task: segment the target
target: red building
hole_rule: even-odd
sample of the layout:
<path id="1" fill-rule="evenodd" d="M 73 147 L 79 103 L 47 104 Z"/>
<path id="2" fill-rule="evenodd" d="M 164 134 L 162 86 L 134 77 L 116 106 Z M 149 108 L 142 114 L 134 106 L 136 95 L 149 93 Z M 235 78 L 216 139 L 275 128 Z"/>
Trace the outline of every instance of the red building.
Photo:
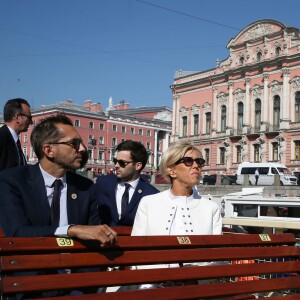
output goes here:
<path id="1" fill-rule="evenodd" d="M 226 44 L 229 51 L 229 57 L 222 61 L 217 60 L 216 67 L 212 69 L 199 72 L 179 71 L 175 74 L 175 79 L 172 86 L 173 96 L 173 126 L 171 142 L 184 138 L 192 140 L 201 150 L 206 161 L 206 165 L 203 169 L 204 174 L 236 173 L 238 164 L 244 161 L 255 162 L 279 162 L 285 164 L 291 171 L 300 172 L 300 29 L 287 26 L 275 20 L 266 19 L 257 21 L 248 25 Z"/>
<path id="2" fill-rule="evenodd" d="M 169 137 L 171 133 L 171 127 L 172 113 L 171 109 L 165 106 L 161 107 L 150 107 L 130 108 L 129 104 L 122 101 L 114 106 L 110 98 L 108 107 L 104 112 L 100 103 L 93 103 L 89 100 L 85 101 L 84 105 L 76 105 L 70 100 L 53 105 L 43 106 L 40 109 L 32 111 L 33 120 L 33 124 L 26 133 L 22 133 L 20 137 L 22 148 L 29 163 L 36 163 L 37 159 L 30 144 L 30 135 L 34 126 L 39 120 L 58 113 L 62 113 L 68 116 L 72 121 L 87 147 L 89 155 L 89 159 L 85 168 L 94 172 L 95 175 L 107 173 L 109 170 L 115 168 L 112 160 L 115 154 L 116 146 L 121 142 L 128 139 L 139 141 L 144 145 L 149 152 L 149 160 L 143 172 L 149 173 L 158 167 L 160 162 L 161 154 L 169 146 Z"/>

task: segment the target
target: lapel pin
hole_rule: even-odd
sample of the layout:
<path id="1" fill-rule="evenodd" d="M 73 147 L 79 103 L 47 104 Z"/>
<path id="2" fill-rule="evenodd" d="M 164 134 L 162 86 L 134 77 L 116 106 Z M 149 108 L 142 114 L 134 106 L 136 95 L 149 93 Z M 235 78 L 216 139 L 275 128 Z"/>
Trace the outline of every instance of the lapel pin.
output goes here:
<path id="1" fill-rule="evenodd" d="M 142 193 L 142 190 L 140 189 L 139 188 L 138 193 Z"/>
<path id="2" fill-rule="evenodd" d="M 71 198 L 75 200 L 76 198 L 77 200 L 77 194 L 73 193 L 72 195 L 71 193 Z"/>

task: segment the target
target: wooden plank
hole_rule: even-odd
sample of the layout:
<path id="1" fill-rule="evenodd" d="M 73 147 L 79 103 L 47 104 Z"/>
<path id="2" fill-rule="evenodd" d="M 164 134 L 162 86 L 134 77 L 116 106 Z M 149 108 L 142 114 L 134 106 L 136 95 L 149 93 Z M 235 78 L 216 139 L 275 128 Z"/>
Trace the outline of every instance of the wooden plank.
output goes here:
<path id="1" fill-rule="evenodd" d="M 263 240 L 262 235 L 254 234 L 248 234 L 244 235 L 234 234 L 220 235 L 186 236 L 182 237 L 174 236 L 120 236 L 118 239 L 118 244 L 114 248 L 133 249 L 155 249 L 186 248 L 192 248 L 203 247 L 207 248 L 212 247 L 233 246 L 254 245 L 280 245 L 285 244 L 290 245 L 294 245 L 296 242 L 295 236 L 289 232 L 284 234 L 268 234 L 269 240 Z M 111 251 L 111 248 L 107 249 L 101 248 L 99 242 L 95 241 L 78 241 L 74 240 L 74 246 L 69 246 L 63 247 L 58 245 L 56 238 L 43 237 L 37 238 L 0 238 L 0 254 L 23 252 L 37 252 L 46 251 L 51 252 L 65 249 L 69 252 L 79 251 L 87 248 L 106 251 Z M 185 243 L 186 238 L 188 238 L 189 243 Z"/>
<path id="2" fill-rule="evenodd" d="M 75 253 L 25 255 L 5 256 L 1 257 L 1 271 L 9 271 L 41 269 L 55 269 L 77 267 L 121 266 L 128 265 L 175 263 L 181 262 L 186 263 L 192 262 L 221 261 L 243 259 L 253 259 L 257 258 L 264 259 L 269 258 L 292 257 L 300 257 L 300 247 L 288 246 L 282 247 L 248 247 L 226 248 L 198 249 L 164 250 L 116 251 L 105 252 Z"/>
<path id="3" fill-rule="evenodd" d="M 253 281 L 221 283 L 200 285 L 180 286 L 157 289 L 147 289 L 135 291 L 118 292 L 86 295 L 76 297 L 76 300 L 86 299 L 105 300 L 134 300 L 138 299 L 149 300 L 157 299 L 162 300 L 172 300 L 195 299 L 203 298 L 203 299 L 215 297 L 222 297 L 240 295 L 256 292 L 262 292 L 275 291 L 300 288 L 300 277 L 292 278 L 270 279 Z M 74 300 L 73 296 L 67 296 L 65 297 L 56 297 L 57 300 Z M 289 298 L 282 298 L 292 300 L 299 299 L 300 294 L 297 294 L 298 298 L 291 297 Z M 54 298 L 42 298 L 45 300 L 50 300 Z"/>
<path id="4" fill-rule="evenodd" d="M 6 294 L 21 292 L 28 292 L 48 290 L 71 289 L 77 289 L 89 287 L 112 286 L 161 282 L 168 281 L 188 280 L 217 279 L 228 277 L 255 276 L 265 274 L 274 274 L 279 273 L 294 274 L 300 271 L 300 265 L 298 261 L 291 261 L 289 262 L 255 263 L 251 264 L 223 265 L 176 268 L 176 270 L 172 268 L 139 270 L 129 270 L 105 272 L 74 273 L 70 274 L 60 274 L 42 275 L 26 276 L 6 277 L 2 278 L 3 293 Z"/>

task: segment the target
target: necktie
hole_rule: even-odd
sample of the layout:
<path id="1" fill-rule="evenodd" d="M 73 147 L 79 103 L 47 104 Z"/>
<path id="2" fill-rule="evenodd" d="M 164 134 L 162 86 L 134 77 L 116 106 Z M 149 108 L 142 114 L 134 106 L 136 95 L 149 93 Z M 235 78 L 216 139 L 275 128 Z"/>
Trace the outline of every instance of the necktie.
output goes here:
<path id="1" fill-rule="evenodd" d="M 27 165 L 26 164 L 26 162 L 25 157 L 21 148 L 20 140 L 18 138 L 16 145 L 17 143 L 17 147 L 19 158 L 19 166 Z"/>
<path id="2" fill-rule="evenodd" d="M 121 205 L 121 217 L 122 219 L 125 215 L 125 212 L 129 203 L 129 192 L 130 184 L 126 183 L 125 184 L 125 190 L 122 196 Z"/>
<path id="3" fill-rule="evenodd" d="M 61 192 L 62 182 L 60 179 L 56 179 L 52 185 L 53 188 L 54 186 L 53 196 L 51 206 L 51 222 L 53 226 L 59 226 L 60 216 L 60 196 Z"/>

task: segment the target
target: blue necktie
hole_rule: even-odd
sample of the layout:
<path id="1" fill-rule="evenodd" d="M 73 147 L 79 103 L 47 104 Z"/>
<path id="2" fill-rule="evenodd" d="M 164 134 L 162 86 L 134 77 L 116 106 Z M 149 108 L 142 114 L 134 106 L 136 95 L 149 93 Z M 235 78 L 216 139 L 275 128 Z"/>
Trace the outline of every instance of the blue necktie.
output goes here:
<path id="1" fill-rule="evenodd" d="M 59 226 L 60 216 L 60 197 L 61 193 L 62 181 L 59 179 L 57 179 L 53 182 L 52 187 L 54 187 L 53 196 L 51 206 L 51 221 L 52 225 L 57 227 Z"/>
<path id="2" fill-rule="evenodd" d="M 125 184 L 125 190 L 122 196 L 121 205 L 121 217 L 122 219 L 125 215 L 125 212 L 128 206 L 129 202 L 129 192 L 130 184 L 126 183 Z"/>

